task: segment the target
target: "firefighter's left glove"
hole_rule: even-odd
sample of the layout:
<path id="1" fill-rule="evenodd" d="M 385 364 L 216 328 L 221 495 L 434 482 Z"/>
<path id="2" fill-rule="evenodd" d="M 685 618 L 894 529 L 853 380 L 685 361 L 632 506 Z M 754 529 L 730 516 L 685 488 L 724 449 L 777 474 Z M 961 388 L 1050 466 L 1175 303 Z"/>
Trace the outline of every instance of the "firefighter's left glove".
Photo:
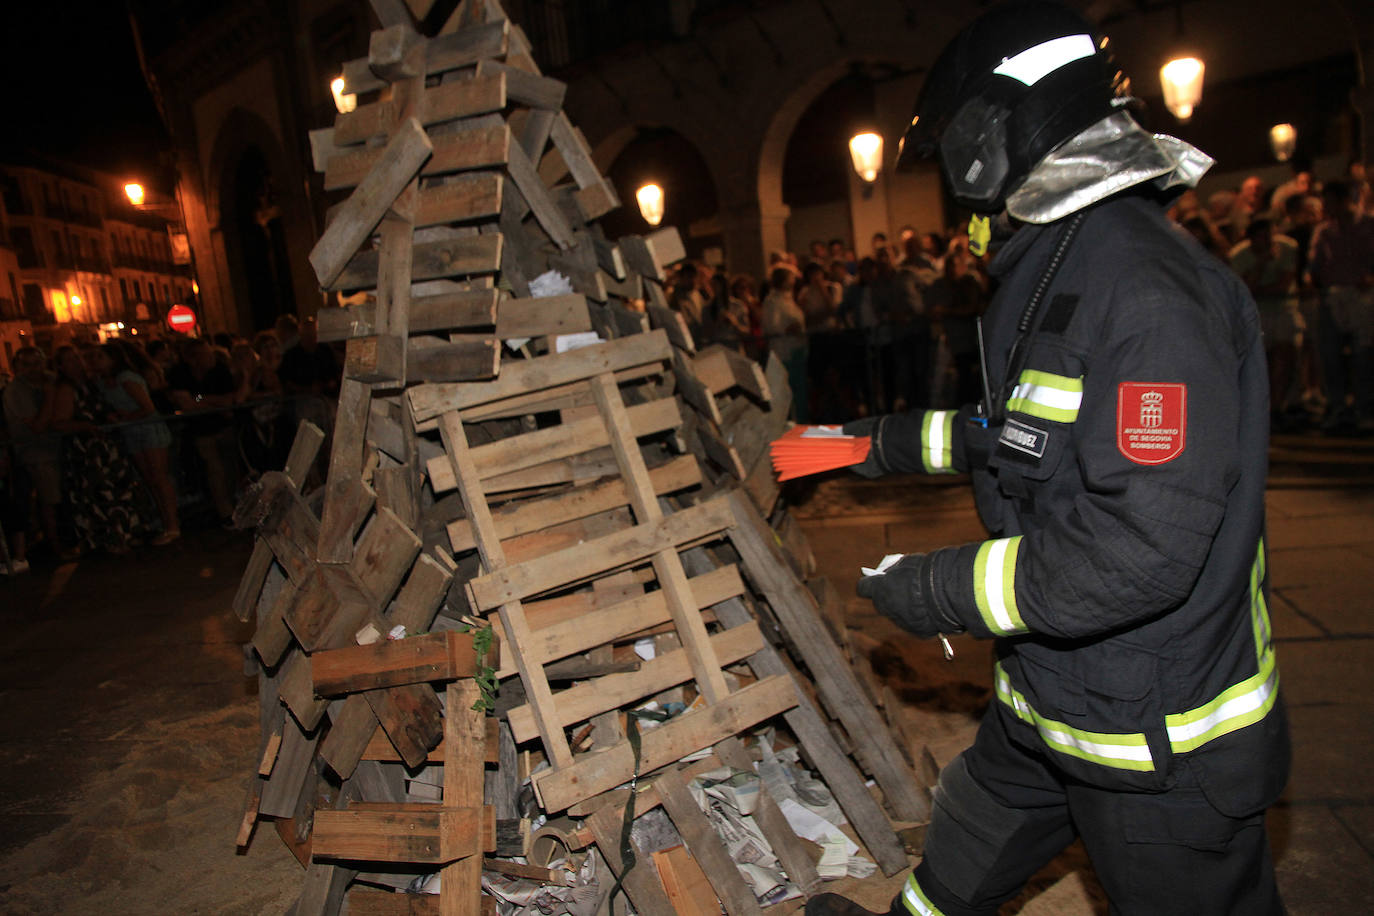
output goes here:
<path id="1" fill-rule="evenodd" d="M 908 554 L 872 575 L 864 574 L 858 582 L 857 591 L 860 596 L 871 600 L 878 611 L 915 635 L 926 638 L 962 632 L 964 627 L 953 614 L 938 598 L 932 556 L 924 554 Z"/>

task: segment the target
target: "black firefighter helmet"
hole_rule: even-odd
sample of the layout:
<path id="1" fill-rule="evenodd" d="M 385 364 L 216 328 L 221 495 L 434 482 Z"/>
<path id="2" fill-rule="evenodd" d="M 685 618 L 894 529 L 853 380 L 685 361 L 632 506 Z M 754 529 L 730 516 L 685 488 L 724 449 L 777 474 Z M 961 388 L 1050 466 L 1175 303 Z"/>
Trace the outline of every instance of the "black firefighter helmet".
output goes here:
<path id="1" fill-rule="evenodd" d="M 1114 61 L 1104 36 L 1076 12 L 1053 2 L 1014 2 L 995 7 L 959 33 L 947 46 L 929 72 L 899 150 L 898 165 L 936 157 L 955 201 L 979 213 L 999 213 L 1006 199 L 1045 155 L 1124 103 L 1124 77 Z"/>

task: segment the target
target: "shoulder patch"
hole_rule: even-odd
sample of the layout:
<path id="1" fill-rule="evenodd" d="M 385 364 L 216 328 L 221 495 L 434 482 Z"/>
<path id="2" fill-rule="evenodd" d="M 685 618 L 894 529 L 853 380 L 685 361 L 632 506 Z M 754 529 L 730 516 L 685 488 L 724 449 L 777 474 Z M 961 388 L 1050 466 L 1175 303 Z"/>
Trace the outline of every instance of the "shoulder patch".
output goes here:
<path id="1" fill-rule="evenodd" d="M 1043 458 L 1049 438 L 1048 432 L 1008 418 L 1005 422 L 999 438 L 1000 444 L 1038 458 Z"/>
<path id="2" fill-rule="evenodd" d="M 1118 387 L 1117 432 L 1117 448 L 1128 459 L 1141 465 L 1156 465 L 1168 462 L 1182 453 L 1186 443 L 1186 422 L 1187 396 L 1186 385 L 1178 383 L 1121 382 Z"/>

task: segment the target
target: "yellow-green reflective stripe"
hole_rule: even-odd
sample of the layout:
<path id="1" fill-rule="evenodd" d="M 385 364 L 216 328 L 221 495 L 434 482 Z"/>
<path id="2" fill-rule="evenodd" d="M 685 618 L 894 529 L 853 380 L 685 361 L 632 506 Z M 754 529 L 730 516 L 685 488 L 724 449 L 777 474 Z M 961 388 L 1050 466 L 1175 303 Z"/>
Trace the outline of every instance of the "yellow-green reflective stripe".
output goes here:
<path id="1" fill-rule="evenodd" d="M 1016 537 L 990 540 L 981 544 L 974 558 L 974 590 L 976 605 L 986 625 L 994 633 L 1007 635 L 1029 632 L 1020 614 L 1015 595 L 1015 579 L 1016 563 L 1022 538 Z"/>
<path id="2" fill-rule="evenodd" d="M 1012 708 L 1019 718 L 1034 726 L 1049 748 L 1064 754 L 1112 768 L 1148 772 L 1154 772 L 1153 760 L 1145 735 L 1138 733 L 1116 734 L 1098 733 L 1077 729 L 1043 716 L 1032 708 L 1022 695 L 1011 686 L 1009 678 L 999 662 L 995 667 L 996 692 L 1000 700 Z"/>
<path id="3" fill-rule="evenodd" d="M 956 412 L 944 410 L 926 411 L 923 419 L 922 438 L 922 459 L 925 471 L 929 473 L 955 473 L 952 458 L 953 428 Z"/>
<path id="4" fill-rule="evenodd" d="M 1082 398 L 1083 388 L 1082 377 L 1070 378 L 1036 370 L 1025 370 L 1021 374 L 1007 404 L 1008 410 L 1058 422 L 1071 423 L 1076 421 Z"/>
<path id="5" fill-rule="evenodd" d="M 1194 750 L 1211 740 L 1262 720 L 1272 708 L 1277 697 L 1278 673 L 1274 654 L 1270 651 L 1257 674 L 1228 689 L 1210 702 L 1190 711 L 1166 716 L 1166 725 L 1172 748 L 1176 754 Z"/>
<path id="6" fill-rule="evenodd" d="M 1265 547 L 1262 537 L 1259 542 L 1256 559 L 1252 567 L 1250 585 L 1252 623 L 1255 637 L 1257 661 L 1262 665 L 1266 654 L 1271 651 L 1272 629 L 1266 600 L 1264 596 L 1263 585 L 1265 574 Z"/>
<path id="7" fill-rule="evenodd" d="M 915 916 L 946 916 L 941 910 L 929 901 L 917 882 L 913 873 L 908 878 L 902 894 L 902 900 L 907 910 Z"/>

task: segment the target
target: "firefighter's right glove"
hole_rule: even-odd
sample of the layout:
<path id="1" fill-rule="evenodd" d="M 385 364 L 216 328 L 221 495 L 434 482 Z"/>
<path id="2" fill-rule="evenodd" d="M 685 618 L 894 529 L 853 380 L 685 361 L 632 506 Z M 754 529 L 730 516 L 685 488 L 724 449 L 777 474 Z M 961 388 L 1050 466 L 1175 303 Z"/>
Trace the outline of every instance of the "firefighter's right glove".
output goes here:
<path id="1" fill-rule="evenodd" d="M 882 464 L 881 426 L 886 416 L 868 417 L 848 422 L 841 427 L 845 435 L 870 437 L 870 450 L 864 462 L 851 466 L 850 470 L 862 476 L 872 479 L 882 476 L 890 470 Z"/>
<path id="2" fill-rule="evenodd" d="M 952 612 L 941 606 L 936 595 L 932 558 L 925 554 L 908 554 L 890 565 L 880 568 L 884 571 L 863 575 L 858 582 L 857 591 L 860 596 L 871 600 L 878 611 L 915 635 L 926 638 L 962 632 L 964 628 Z"/>

